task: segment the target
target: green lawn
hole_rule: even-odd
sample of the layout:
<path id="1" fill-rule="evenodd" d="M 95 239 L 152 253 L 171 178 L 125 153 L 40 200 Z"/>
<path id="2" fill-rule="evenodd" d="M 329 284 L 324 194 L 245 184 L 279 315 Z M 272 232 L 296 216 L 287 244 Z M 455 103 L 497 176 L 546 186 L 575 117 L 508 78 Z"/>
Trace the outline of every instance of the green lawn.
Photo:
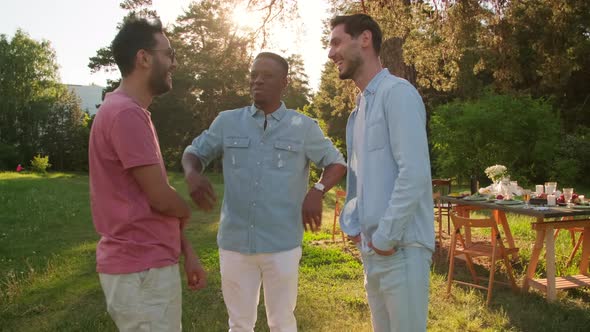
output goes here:
<path id="1" fill-rule="evenodd" d="M 98 238 L 91 223 L 88 200 L 88 177 L 81 174 L 50 173 L 46 176 L 0 172 L 0 331 L 116 331 L 115 327 L 106 312 L 102 293 L 95 270 L 95 245 Z M 446 266 L 445 252 L 435 256 L 431 279 L 432 283 L 429 313 L 429 331 L 583 331 L 590 327 L 590 293 L 589 289 L 560 292 L 556 303 L 547 303 L 540 293 L 516 294 L 501 287 L 495 289 L 491 307 L 484 307 L 484 295 L 481 291 L 455 287 L 450 298 L 445 295 Z M 363 288 L 362 268 L 352 247 L 330 243 L 333 195 L 326 200 L 323 231 L 305 235 L 300 273 L 299 299 L 296 314 L 300 331 L 370 331 L 370 315 Z M 197 292 L 183 291 L 183 326 L 186 331 L 227 331 L 227 316 L 221 294 L 215 233 L 217 229 L 218 209 L 210 214 L 195 211 L 188 232 L 209 273 L 208 289 Z M 509 216 L 511 227 L 521 249 L 521 258 L 515 265 L 518 279 L 522 277 L 532 248 L 534 235 L 528 218 Z M 572 245 L 565 231 L 556 243 L 558 272 L 575 272 L 575 267 L 565 268 L 565 261 Z M 171 174 L 171 182 L 182 194 L 187 191 L 180 175 Z M 267 331 L 264 309 L 261 304 L 256 331 Z M 213 176 L 216 192 L 222 193 L 221 177 Z M 466 277 L 465 268 L 458 266 L 459 277 Z M 538 274 L 543 275 L 544 263 L 540 261 Z M 479 267 L 480 272 L 485 273 L 484 267 Z"/>

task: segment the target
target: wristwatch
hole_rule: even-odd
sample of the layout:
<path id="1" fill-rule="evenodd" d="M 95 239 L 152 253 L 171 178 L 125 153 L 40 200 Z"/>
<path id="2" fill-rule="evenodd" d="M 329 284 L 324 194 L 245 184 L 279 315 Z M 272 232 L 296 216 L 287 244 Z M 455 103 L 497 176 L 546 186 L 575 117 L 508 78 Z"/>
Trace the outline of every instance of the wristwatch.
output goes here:
<path id="1" fill-rule="evenodd" d="M 315 183 L 314 182 L 313 188 L 318 190 L 322 192 L 324 195 L 325 193 L 325 185 L 319 182 Z"/>

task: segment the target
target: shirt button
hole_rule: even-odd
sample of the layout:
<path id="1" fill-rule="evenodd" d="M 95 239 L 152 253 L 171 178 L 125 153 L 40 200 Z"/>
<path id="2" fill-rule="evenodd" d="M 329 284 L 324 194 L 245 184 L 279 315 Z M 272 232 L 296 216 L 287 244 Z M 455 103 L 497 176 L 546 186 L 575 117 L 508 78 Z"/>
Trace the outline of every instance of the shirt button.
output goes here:
<path id="1" fill-rule="evenodd" d="M 254 225 L 250 225 L 250 228 L 254 228 Z"/>
<path id="2" fill-rule="evenodd" d="M 234 141 L 233 144 L 236 145 L 237 145 L 237 141 Z"/>
<path id="3" fill-rule="evenodd" d="M 259 184 L 259 182 L 256 181 L 255 184 L 257 187 Z"/>
<path id="4" fill-rule="evenodd" d="M 252 206 L 256 206 L 256 203 L 254 202 L 253 201 Z"/>
<path id="5" fill-rule="evenodd" d="M 257 165 L 260 165 L 262 163 L 258 162 L 257 161 Z"/>
<path id="6" fill-rule="evenodd" d="M 260 142 L 260 145 L 264 145 L 264 142 Z"/>

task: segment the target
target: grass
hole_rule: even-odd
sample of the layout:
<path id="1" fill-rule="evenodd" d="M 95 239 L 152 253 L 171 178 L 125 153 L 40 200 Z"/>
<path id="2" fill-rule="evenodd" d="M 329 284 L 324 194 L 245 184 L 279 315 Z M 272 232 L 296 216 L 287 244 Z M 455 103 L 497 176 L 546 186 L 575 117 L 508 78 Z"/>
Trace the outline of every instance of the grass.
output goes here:
<path id="1" fill-rule="evenodd" d="M 0 331 L 117 331 L 105 309 L 104 299 L 95 270 L 95 246 L 98 239 L 91 221 L 88 200 L 88 177 L 82 174 L 52 173 L 44 176 L 18 173 L 0 173 Z M 435 255 L 431 278 L 431 289 L 428 331 L 583 331 L 590 325 L 590 292 L 586 289 L 558 292 L 558 301 L 548 304 L 543 295 L 535 292 L 516 294 L 502 287 L 495 288 L 491 306 L 484 307 L 484 294 L 480 291 L 454 286 L 451 296 L 446 296 L 445 287 L 447 269 L 446 252 Z M 330 195 L 326 200 L 323 229 L 318 233 L 305 235 L 300 273 L 299 297 L 296 312 L 300 331 L 370 331 L 370 314 L 363 287 L 362 267 L 353 247 L 331 242 L 331 227 L 334 197 Z M 209 272 L 209 284 L 206 290 L 198 292 L 183 291 L 183 326 L 186 331 L 227 331 L 227 316 L 221 294 L 217 248 L 215 240 L 219 209 L 210 213 L 195 212 L 188 230 L 189 236 Z M 534 235 L 528 218 L 509 215 L 509 224 L 522 254 L 515 264 L 517 277 L 522 279 L 532 248 Z M 576 267 L 564 267 L 572 242 L 564 231 L 556 242 L 558 273 L 576 273 Z M 268 331 L 262 299 L 256 331 Z M 182 194 L 186 189 L 180 174 L 171 174 L 170 181 Z M 217 193 L 221 196 L 223 190 L 221 178 L 215 174 L 212 178 Z M 458 266 L 458 278 L 467 278 L 466 268 Z M 543 276 L 545 262 L 541 260 L 537 274 Z M 477 268 L 483 275 L 487 271 L 483 265 Z M 573 265 L 580 261 L 578 253 Z"/>

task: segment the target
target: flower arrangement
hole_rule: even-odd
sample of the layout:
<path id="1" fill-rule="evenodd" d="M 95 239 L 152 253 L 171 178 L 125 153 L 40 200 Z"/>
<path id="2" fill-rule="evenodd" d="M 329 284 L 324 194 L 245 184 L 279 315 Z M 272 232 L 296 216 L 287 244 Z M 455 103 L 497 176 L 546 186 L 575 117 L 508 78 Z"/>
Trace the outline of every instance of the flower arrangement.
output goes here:
<path id="1" fill-rule="evenodd" d="M 485 173 L 487 177 L 491 179 L 493 182 L 497 182 L 508 175 L 507 169 L 505 166 L 501 165 L 494 165 L 485 169 Z"/>

